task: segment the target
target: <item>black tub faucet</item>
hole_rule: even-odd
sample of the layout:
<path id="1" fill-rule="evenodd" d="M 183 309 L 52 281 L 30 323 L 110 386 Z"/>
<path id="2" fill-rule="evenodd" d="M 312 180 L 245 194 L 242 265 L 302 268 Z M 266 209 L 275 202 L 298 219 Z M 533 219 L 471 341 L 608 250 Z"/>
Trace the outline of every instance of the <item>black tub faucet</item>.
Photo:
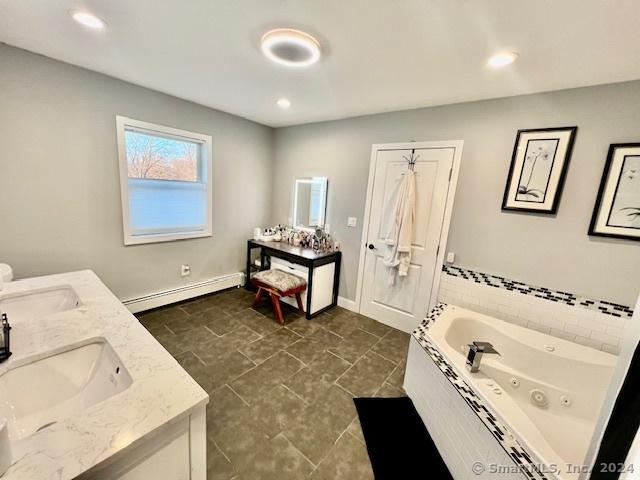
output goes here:
<path id="1" fill-rule="evenodd" d="M 10 333 L 11 327 L 8 320 L 6 313 L 2 313 L 1 322 L 3 337 L 3 344 L 0 348 L 0 363 L 6 360 L 10 357 L 12 353 L 10 349 Z"/>

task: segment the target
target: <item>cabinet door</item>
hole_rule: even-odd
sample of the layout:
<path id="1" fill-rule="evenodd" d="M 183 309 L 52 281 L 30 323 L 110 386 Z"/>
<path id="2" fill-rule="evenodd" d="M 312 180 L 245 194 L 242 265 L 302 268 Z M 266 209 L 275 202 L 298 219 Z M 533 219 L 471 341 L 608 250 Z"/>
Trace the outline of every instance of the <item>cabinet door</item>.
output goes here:
<path id="1" fill-rule="evenodd" d="M 122 475 L 117 480 L 190 480 L 189 441 L 189 434 L 188 430 L 160 449 L 155 452 Z"/>
<path id="2" fill-rule="evenodd" d="M 335 266 L 335 263 L 330 263 L 325 265 L 320 266 L 313 269 L 312 294 L 311 313 L 314 313 L 330 305 L 333 300 L 333 293 Z"/>

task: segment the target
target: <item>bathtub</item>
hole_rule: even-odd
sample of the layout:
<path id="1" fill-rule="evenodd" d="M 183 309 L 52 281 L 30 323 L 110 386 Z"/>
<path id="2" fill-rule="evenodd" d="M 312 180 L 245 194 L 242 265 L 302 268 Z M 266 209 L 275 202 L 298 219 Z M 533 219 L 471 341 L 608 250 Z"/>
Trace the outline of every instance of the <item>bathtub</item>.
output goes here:
<path id="1" fill-rule="evenodd" d="M 436 317 L 413 334 L 426 340 L 421 346 L 434 347 L 460 378 L 466 382 L 488 408 L 504 425 L 533 458 L 534 463 L 559 466 L 559 471 L 547 477 L 577 478 L 578 474 L 568 472 L 566 466 L 583 464 L 599 413 L 617 360 L 616 356 L 502 321 L 497 319 L 455 306 L 449 305 Z M 471 373 L 465 367 L 468 344 L 474 341 L 490 342 L 501 355 L 483 355 L 479 372 Z"/>

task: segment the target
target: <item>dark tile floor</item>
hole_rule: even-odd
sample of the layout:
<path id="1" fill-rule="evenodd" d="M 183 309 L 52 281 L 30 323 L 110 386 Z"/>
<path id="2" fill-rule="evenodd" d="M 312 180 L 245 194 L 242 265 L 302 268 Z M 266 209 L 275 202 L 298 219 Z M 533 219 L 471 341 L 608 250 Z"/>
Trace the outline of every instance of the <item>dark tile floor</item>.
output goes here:
<path id="1" fill-rule="evenodd" d="M 359 396 L 395 397 L 404 395 L 402 387 L 409 336 L 373 320 L 338 307 L 309 321 L 293 310 L 285 309 L 286 326 L 277 324 L 268 305 L 256 309 L 250 308 L 254 296 L 243 289 L 234 289 L 138 315 L 140 321 L 211 396 L 207 410 L 208 480 L 304 479 L 351 480 L 372 479 L 373 475 L 352 398 Z"/>

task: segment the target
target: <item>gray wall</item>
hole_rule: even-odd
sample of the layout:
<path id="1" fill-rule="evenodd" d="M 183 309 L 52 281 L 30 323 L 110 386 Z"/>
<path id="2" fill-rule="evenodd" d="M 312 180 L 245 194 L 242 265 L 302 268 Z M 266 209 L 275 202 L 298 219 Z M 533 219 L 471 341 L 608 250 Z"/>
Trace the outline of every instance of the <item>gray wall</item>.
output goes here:
<path id="1" fill-rule="evenodd" d="M 286 128 L 276 130 L 276 161 L 273 196 L 273 222 L 284 222 L 290 215 L 291 184 L 295 176 L 325 176 L 329 177 L 328 222 L 344 253 L 340 295 L 354 300 L 371 145 L 375 143 L 460 139 L 465 142 L 449 240 L 448 250 L 457 253 L 456 263 L 542 286 L 584 294 L 633 305 L 640 286 L 640 244 L 631 241 L 611 240 L 586 236 L 609 143 L 640 141 L 640 84 L 635 82 L 390 113 Z M 517 129 L 573 125 L 579 127 L 565 187 L 557 216 L 505 213 L 500 207 Z M 347 215 L 358 217 L 358 228 L 346 228 Z"/>
<path id="2" fill-rule="evenodd" d="M 0 45 L 0 261 L 12 264 L 17 276 L 23 277 L 89 268 L 93 269 L 122 300 L 240 270 L 243 266 L 246 240 L 255 226 L 267 223 L 271 209 L 273 130 L 240 118 L 4 45 Z M 212 135 L 213 139 L 213 237 L 176 242 L 124 247 L 123 242 L 115 124 L 115 114 Z M 190 263 L 193 274 L 185 280 L 180 277 L 180 263 Z"/>
<path id="3" fill-rule="evenodd" d="M 325 176 L 329 177 L 328 222 L 344 250 L 341 296 L 354 299 L 371 143 L 423 140 L 463 139 L 465 144 L 448 248 L 457 254 L 457 263 L 544 286 L 577 292 L 633 305 L 640 282 L 640 243 L 591 238 L 586 233 L 609 143 L 640 140 L 640 82 L 636 82 L 376 115 L 274 130 L 240 118 L 0 44 L 0 261 L 11 263 L 20 277 L 86 268 L 94 269 L 122 300 L 243 269 L 244 242 L 254 226 L 286 221 L 291 215 L 292 186 L 295 176 Z M 115 129 L 115 114 L 213 135 L 214 157 L 214 237 L 125 248 L 123 244 Z M 549 216 L 500 212 L 500 205 L 517 128 L 578 125 L 579 129 L 558 216 Z M 180 263 L 190 263 L 193 273 L 187 280 L 178 276 Z M 346 228 L 347 215 L 358 217 L 358 228 Z"/>

